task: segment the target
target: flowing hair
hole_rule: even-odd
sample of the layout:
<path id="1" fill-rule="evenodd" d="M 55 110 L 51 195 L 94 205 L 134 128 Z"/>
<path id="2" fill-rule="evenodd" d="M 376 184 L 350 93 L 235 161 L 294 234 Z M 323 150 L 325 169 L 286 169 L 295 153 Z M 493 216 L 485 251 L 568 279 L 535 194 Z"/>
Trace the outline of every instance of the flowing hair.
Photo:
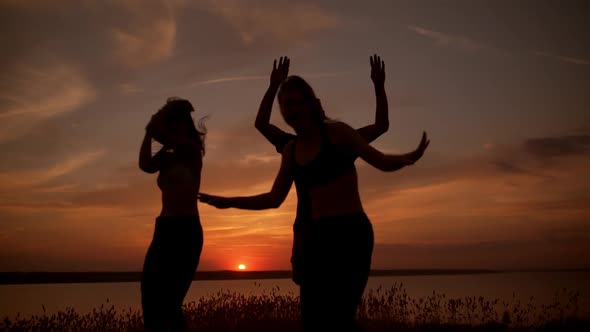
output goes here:
<path id="1" fill-rule="evenodd" d="M 170 122 L 185 122 L 190 123 L 189 134 L 195 140 L 200 143 L 202 155 L 205 155 L 205 138 L 207 131 L 204 121 L 208 119 L 209 116 L 201 117 L 198 121 L 196 126 L 190 112 L 194 112 L 194 109 L 189 100 L 177 97 L 169 97 L 166 102 L 166 104 L 157 112 L 166 112 L 168 115 L 166 120 Z"/>

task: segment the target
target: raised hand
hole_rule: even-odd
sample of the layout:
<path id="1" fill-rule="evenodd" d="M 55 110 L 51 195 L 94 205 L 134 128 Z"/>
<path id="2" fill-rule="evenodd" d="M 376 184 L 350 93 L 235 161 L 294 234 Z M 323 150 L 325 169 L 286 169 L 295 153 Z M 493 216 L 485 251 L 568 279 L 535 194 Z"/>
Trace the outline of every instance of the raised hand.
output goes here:
<path id="1" fill-rule="evenodd" d="M 378 55 L 374 54 L 374 55 L 370 57 L 371 73 L 371 78 L 374 84 L 377 85 L 383 85 L 385 80 L 385 65 L 384 63 Z"/>
<path id="2" fill-rule="evenodd" d="M 198 200 L 202 202 L 210 205 L 220 209 L 226 209 L 231 207 L 231 199 L 229 198 L 219 196 L 211 195 L 203 193 L 199 193 L 198 196 Z"/>
<path id="3" fill-rule="evenodd" d="M 162 115 L 159 111 L 151 116 L 150 120 L 146 126 L 145 128 L 147 133 L 151 136 L 153 137 L 155 135 L 158 128 L 157 127 L 161 124 L 162 116 Z"/>
<path id="4" fill-rule="evenodd" d="M 288 77 L 289 68 L 290 62 L 290 58 L 286 57 L 280 57 L 277 67 L 277 60 L 275 59 L 273 63 L 273 68 L 270 79 L 271 85 L 275 85 L 278 86 L 282 81 Z"/>
<path id="5" fill-rule="evenodd" d="M 168 110 L 164 108 L 152 115 L 150 120 L 146 126 L 146 130 L 147 134 L 161 143 L 161 137 L 159 137 L 161 133 L 160 133 L 168 115 Z"/>
<path id="6" fill-rule="evenodd" d="M 408 154 L 408 162 L 409 164 L 413 164 L 420 159 L 423 155 L 430 142 L 430 141 L 427 137 L 427 136 L 426 132 L 423 132 L 422 138 L 417 149 L 412 152 Z"/>

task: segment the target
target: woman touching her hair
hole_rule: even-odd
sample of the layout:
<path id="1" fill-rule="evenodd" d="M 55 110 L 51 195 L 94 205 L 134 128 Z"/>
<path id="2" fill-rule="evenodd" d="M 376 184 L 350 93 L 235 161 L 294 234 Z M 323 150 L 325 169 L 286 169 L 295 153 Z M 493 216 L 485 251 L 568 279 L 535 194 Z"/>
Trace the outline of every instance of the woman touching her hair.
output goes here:
<path id="1" fill-rule="evenodd" d="M 158 173 L 157 184 L 161 191 L 162 207 L 159 215 L 156 219 L 154 235 L 146 255 L 141 276 L 141 298 L 145 331 L 187 331 L 188 329 L 182 310 L 183 301 L 192 281 L 199 262 L 203 244 L 203 234 L 197 204 L 197 198 L 200 187 L 202 163 L 204 148 L 205 127 L 199 121 L 199 129 L 195 126 L 191 114 L 194 110 L 192 105 L 188 100 L 177 98 L 169 98 L 166 103 L 151 119 L 147 126 L 139 157 L 139 168 L 148 174 Z M 156 140 L 164 146 L 152 156 L 152 140 Z"/>

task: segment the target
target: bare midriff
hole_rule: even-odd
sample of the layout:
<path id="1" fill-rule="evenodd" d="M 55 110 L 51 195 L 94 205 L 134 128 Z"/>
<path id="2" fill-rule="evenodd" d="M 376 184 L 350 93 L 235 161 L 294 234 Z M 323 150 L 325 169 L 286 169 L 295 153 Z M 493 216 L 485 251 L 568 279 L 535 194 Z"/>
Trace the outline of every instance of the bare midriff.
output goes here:
<path id="1" fill-rule="evenodd" d="M 313 219 L 318 219 L 328 217 L 347 215 L 363 212 L 363 209 L 358 189 L 358 183 L 357 174 L 354 166 L 351 170 L 345 173 L 334 181 L 310 189 L 311 206 Z"/>
<path id="2" fill-rule="evenodd" d="M 197 198 L 199 189 L 199 185 L 175 185 L 174 188 L 167 188 L 162 191 L 162 209 L 160 213 L 161 216 L 198 216 L 198 211 Z"/>

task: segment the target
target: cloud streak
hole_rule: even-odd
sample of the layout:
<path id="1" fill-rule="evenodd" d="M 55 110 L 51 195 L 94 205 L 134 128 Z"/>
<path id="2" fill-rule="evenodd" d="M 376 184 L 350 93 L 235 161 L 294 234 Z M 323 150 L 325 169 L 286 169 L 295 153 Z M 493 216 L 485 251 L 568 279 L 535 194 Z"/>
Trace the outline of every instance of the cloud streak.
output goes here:
<path id="1" fill-rule="evenodd" d="M 433 41 L 437 46 L 446 47 L 453 47 L 468 51 L 489 51 L 506 54 L 510 51 L 499 48 L 487 43 L 463 36 L 445 33 L 438 31 L 414 25 L 408 25 L 407 28 L 417 34 Z M 543 57 L 571 64 L 580 65 L 590 65 L 590 60 L 580 58 L 558 55 L 547 52 L 539 51 L 529 51 L 520 55 L 526 56 L 535 55 L 533 56 Z M 516 52 L 509 52 L 516 55 Z"/>
<path id="2" fill-rule="evenodd" d="M 485 43 L 468 38 L 463 36 L 448 34 L 418 26 L 408 25 L 407 28 L 412 31 L 422 36 L 432 40 L 436 45 L 446 47 L 456 47 L 465 50 L 472 51 L 489 50 L 500 51 L 497 48 Z"/>
<path id="3" fill-rule="evenodd" d="M 191 84 L 188 86 L 207 85 L 211 84 L 228 83 L 247 81 L 251 81 L 266 80 L 270 78 L 270 75 L 252 75 L 248 76 L 241 76 L 225 77 L 219 78 L 200 81 Z M 301 73 L 297 75 L 299 75 L 308 78 L 316 78 L 339 77 L 349 75 L 354 73 L 351 71 L 341 71 L 343 72 L 321 73 Z"/>
<path id="4" fill-rule="evenodd" d="M 177 29 L 175 20 L 171 17 L 163 17 L 146 20 L 145 24 L 139 24 L 132 29 L 125 30 L 118 28 L 113 29 L 112 36 L 116 47 L 115 52 L 115 56 L 117 60 L 130 67 L 139 67 L 162 61 L 172 56 L 175 44 Z"/>
<path id="5" fill-rule="evenodd" d="M 79 154 L 62 161 L 46 169 L 22 170 L 9 171 L 0 174 L 1 191 L 7 191 L 29 187 L 45 183 L 49 181 L 66 175 L 72 173 L 97 160 L 105 155 L 105 150 L 97 150 Z M 72 189 L 69 184 L 64 186 L 54 187 L 53 189 L 45 188 L 50 192 L 62 191 Z"/>
<path id="6" fill-rule="evenodd" d="M 548 58 L 572 64 L 581 65 L 590 65 L 590 60 L 584 59 L 565 56 L 552 54 L 547 52 L 537 51 L 531 53 L 538 56 L 539 56 Z"/>
<path id="7" fill-rule="evenodd" d="M 268 77 L 269 76 L 257 75 L 253 75 L 251 76 L 244 76 L 226 77 L 215 79 L 206 80 L 193 83 L 189 86 L 204 85 L 213 84 L 234 82 L 249 81 L 267 79 Z"/>
<path id="8" fill-rule="evenodd" d="M 20 66 L 15 69 L 3 84 L 8 87 L 1 98 L 6 101 L 0 105 L 0 142 L 17 138 L 27 133 L 43 121 L 77 110 L 91 102 L 95 99 L 97 92 L 77 67 L 70 65 L 57 63 L 40 67 Z"/>
<path id="9" fill-rule="evenodd" d="M 299 3 L 295 5 L 287 1 L 277 1 L 264 3 L 256 1 L 245 2 L 237 0 L 232 0 L 220 2 L 210 0 L 207 9 L 221 17 L 236 30 L 245 45 L 252 44 L 261 40 L 268 39 L 281 43 L 306 42 L 313 34 L 330 29 L 335 28 L 339 23 L 338 19 L 314 3 Z"/>

